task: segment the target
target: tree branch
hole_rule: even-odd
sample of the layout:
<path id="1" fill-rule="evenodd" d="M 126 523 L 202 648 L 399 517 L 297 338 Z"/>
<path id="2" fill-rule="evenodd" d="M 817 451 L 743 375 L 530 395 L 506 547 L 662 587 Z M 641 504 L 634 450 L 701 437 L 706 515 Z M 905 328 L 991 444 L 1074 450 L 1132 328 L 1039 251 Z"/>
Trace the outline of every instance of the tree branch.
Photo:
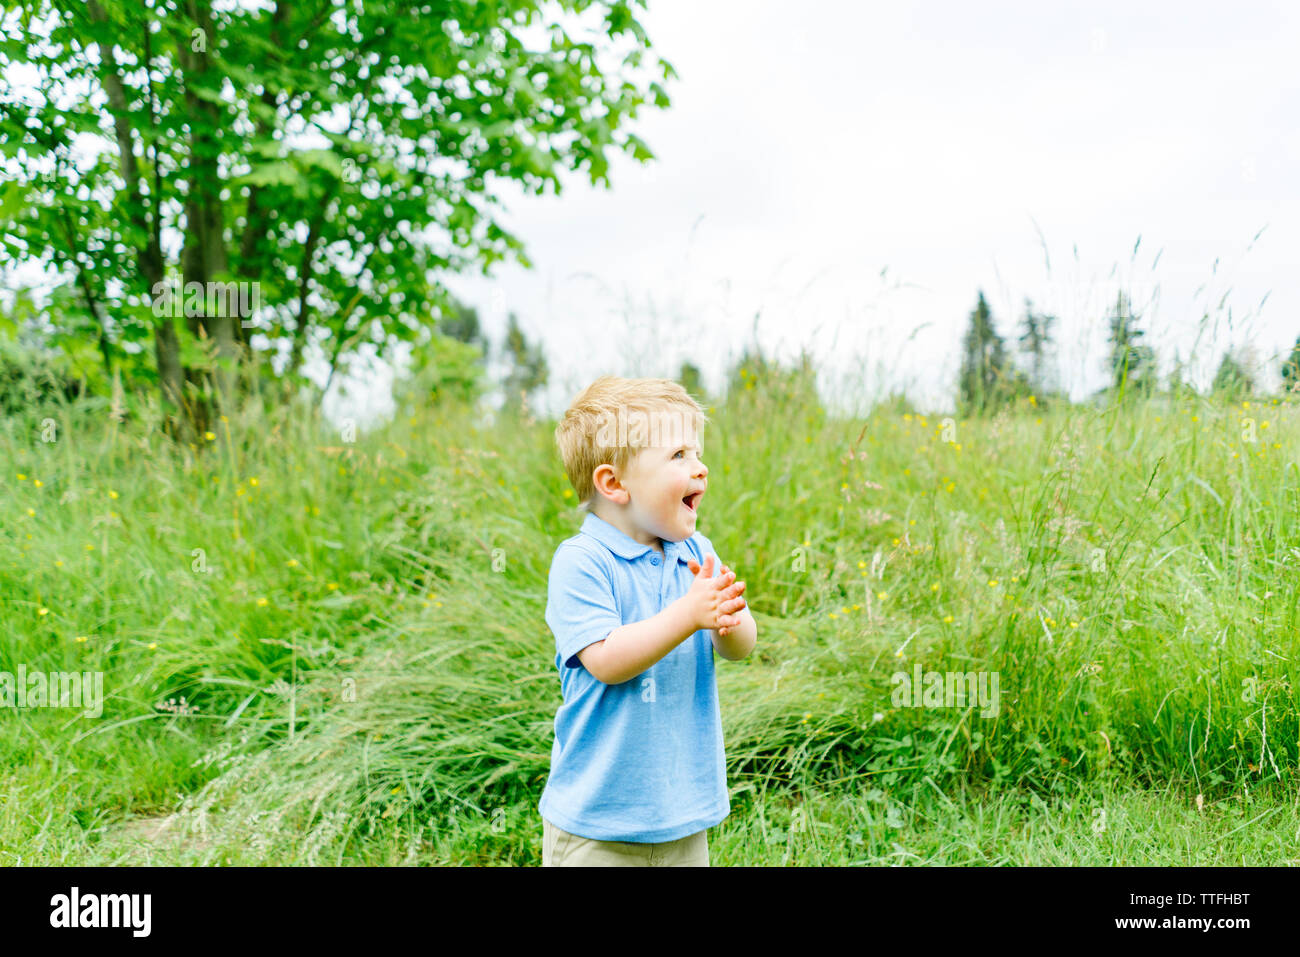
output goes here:
<path id="1" fill-rule="evenodd" d="M 321 395 L 322 404 L 335 375 L 340 355 L 344 346 L 353 336 L 346 334 L 346 325 L 352 314 L 360 303 L 364 294 L 360 290 L 341 313 L 335 331 L 335 347 L 330 362 L 330 370 Z M 377 247 L 373 247 L 367 254 L 357 275 L 358 280 L 365 275 L 368 268 L 369 262 Z"/>
<path id="2" fill-rule="evenodd" d="M 292 346 L 289 373 L 296 374 L 301 363 L 303 345 L 305 340 L 307 309 L 307 300 L 311 270 L 311 263 L 315 247 L 320 237 L 319 231 L 325 214 L 323 210 L 313 219 L 309 227 L 309 233 L 305 245 L 299 280 L 299 306 Z"/>
<path id="3" fill-rule="evenodd" d="M 104 66 L 100 76 L 114 114 L 114 127 L 119 150 L 120 172 L 125 182 L 130 202 L 130 220 L 144 235 L 151 235 L 140 185 L 138 166 L 134 152 L 135 132 L 129 120 L 129 110 L 124 85 L 119 74 L 113 44 L 99 43 L 100 51 Z M 162 279 L 162 262 L 160 245 L 151 238 L 144 249 L 137 250 L 137 258 L 142 275 L 151 288 Z M 93 22 L 108 23 L 108 17 L 98 0 L 87 0 L 87 11 Z"/>
<path id="4" fill-rule="evenodd" d="M 98 329 L 98 344 L 104 362 L 107 379 L 111 382 L 113 373 L 111 349 L 98 301 L 91 287 L 88 275 L 79 258 L 80 249 L 67 206 L 60 206 L 59 209 L 69 251 L 69 259 L 73 264 L 88 310 Z"/>
<path id="5" fill-rule="evenodd" d="M 246 210 L 245 225 L 239 252 L 241 273 L 247 272 L 247 265 L 254 260 L 258 241 L 265 235 L 269 219 L 268 212 L 260 207 L 261 186 L 253 185 L 250 189 Z M 288 9 L 283 0 L 277 0 L 268 34 L 272 47 L 282 50 L 280 29 L 287 17 Z M 278 94 L 264 84 L 260 98 L 263 104 L 274 111 L 278 109 Z M 269 128 L 267 121 L 259 118 L 257 122 L 258 136 L 265 136 Z M 254 278 L 261 277 L 260 268 Z"/>
<path id="6" fill-rule="evenodd" d="M 330 362 L 330 370 L 321 393 L 322 403 L 335 375 L 340 355 L 344 346 L 353 336 L 345 334 L 346 325 L 348 320 L 363 298 L 363 293 L 358 292 L 341 313 L 341 319 L 336 330 L 336 344 Z"/>

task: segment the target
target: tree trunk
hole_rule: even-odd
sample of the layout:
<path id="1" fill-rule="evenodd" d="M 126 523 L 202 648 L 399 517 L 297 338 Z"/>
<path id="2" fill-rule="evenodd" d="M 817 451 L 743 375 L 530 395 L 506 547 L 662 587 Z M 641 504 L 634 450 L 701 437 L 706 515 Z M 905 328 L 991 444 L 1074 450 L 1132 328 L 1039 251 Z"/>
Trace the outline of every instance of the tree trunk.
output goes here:
<path id="1" fill-rule="evenodd" d="M 155 328 L 155 354 L 159 375 L 161 392 L 164 403 L 170 403 L 180 412 L 185 412 L 184 375 L 179 354 L 179 344 L 172 318 L 166 315 Z M 177 441 L 193 440 L 193 422 L 187 414 L 174 418 L 164 406 L 164 432 Z"/>
<path id="2" fill-rule="evenodd" d="M 205 288 L 228 270 L 228 262 L 224 231 L 224 207 L 220 195 L 221 184 L 217 158 L 218 150 L 215 133 L 222 119 L 217 105 L 196 95 L 193 84 L 211 68 L 207 49 L 196 51 L 182 41 L 177 51 L 185 77 L 185 97 L 188 110 L 193 118 L 188 168 L 191 174 L 186 209 L 187 228 L 182 260 L 183 283 L 198 282 Z M 237 400 L 238 367 L 242 357 L 241 341 L 235 327 L 240 317 L 228 314 L 231 297 L 223 295 L 221 314 L 193 317 L 191 333 L 215 342 L 217 358 L 232 367 L 225 370 L 218 364 L 208 383 L 202 383 L 203 376 L 192 376 L 197 388 L 212 392 L 223 412 L 232 410 Z M 216 33 L 209 0 L 187 0 L 186 11 L 211 44 L 216 44 Z M 201 412 L 204 418 L 209 414 L 205 403 Z M 195 428 L 202 430 L 202 422 L 194 421 Z"/>

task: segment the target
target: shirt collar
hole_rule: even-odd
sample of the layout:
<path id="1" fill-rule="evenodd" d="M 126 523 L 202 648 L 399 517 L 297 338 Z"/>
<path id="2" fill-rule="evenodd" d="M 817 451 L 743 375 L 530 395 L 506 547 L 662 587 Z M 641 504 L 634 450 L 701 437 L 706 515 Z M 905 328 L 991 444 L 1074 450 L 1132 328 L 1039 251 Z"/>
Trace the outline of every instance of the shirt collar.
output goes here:
<path id="1" fill-rule="evenodd" d="M 639 543 L 620 529 L 600 517 L 593 512 L 588 512 L 580 529 L 581 533 L 590 535 L 617 555 L 628 560 L 634 560 L 654 550 L 650 545 Z M 663 541 L 665 559 L 676 554 L 680 562 L 688 561 L 689 556 L 684 542 Z"/>

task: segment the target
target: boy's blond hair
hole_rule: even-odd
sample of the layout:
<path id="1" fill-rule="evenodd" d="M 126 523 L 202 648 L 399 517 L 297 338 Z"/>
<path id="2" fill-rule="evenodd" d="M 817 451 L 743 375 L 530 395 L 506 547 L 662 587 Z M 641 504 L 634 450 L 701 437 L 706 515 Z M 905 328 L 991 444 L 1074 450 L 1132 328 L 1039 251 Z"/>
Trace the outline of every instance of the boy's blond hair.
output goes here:
<path id="1" fill-rule="evenodd" d="M 575 398 L 555 430 L 555 436 L 568 478 L 578 497 L 580 509 L 589 510 L 595 495 L 593 474 L 598 465 L 609 464 L 622 472 L 634 456 L 644 448 L 665 446 L 687 441 L 692 431 L 697 437 L 708 419 L 701 407 L 681 385 L 671 380 L 659 378 L 625 378 L 602 376 L 594 381 Z"/>

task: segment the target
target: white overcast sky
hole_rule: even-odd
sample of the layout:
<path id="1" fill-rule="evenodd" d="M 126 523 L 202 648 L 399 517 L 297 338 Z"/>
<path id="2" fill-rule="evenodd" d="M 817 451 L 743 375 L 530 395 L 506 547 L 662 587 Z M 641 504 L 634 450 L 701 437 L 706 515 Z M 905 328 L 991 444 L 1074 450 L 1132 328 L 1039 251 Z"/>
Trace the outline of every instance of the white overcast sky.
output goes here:
<path id="1" fill-rule="evenodd" d="M 950 408 L 968 315 L 983 288 L 1001 333 L 1016 336 L 1025 298 L 1060 316 L 1059 381 L 1078 398 L 1103 384 L 1104 311 L 1122 282 L 1132 290 L 1165 371 L 1177 352 L 1199 355 L 1193 381 L 1206 385 L 1226 347 L 1252 347 L 1261 361 L 1286 352 L 1300 333 L 1300 69 L 1300 5 L 1289 3 L 899 3 L 652 0 L 643 20 L 657 49 L 681 74 L 669 87 L 673 107 L 641 113 L 634 128 L 658 155 L 649 165 L 617 161 L 608 192 L 572 179 L 560 197 L 509 196 L 507 222 L 525 242 L 536 268 L 496 267 L 491 278 L 452 278 L 447 285 L 476 307 L 498 343 L 511 310 L 528 334 L 544 341 L 553 376 L 546 408 L 556 414 L 588 381 L 601 373 L 674 376 L 683 358 L 696 362 L 712 387 L 755 330 L 766 350 L 789 357 L 807 344 L 827 374 L 823 387 L 853 401 L 890 388 L 906 389 L 924 409 Z"/>

